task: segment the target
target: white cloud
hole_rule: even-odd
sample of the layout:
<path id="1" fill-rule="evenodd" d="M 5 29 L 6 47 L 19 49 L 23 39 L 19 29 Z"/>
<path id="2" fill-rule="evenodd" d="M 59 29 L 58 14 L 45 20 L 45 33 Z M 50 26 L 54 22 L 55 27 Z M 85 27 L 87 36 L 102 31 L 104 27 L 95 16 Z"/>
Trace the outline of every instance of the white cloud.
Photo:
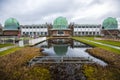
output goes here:
<path id="1" fill-rule="evenodd" d="M 22 24 L 38 24 L 48 22 L 48 23 L 52 23 L 55 18 L 59 16 L 63 16 L 67 18 L 69 22 L 82 23 L 101 23 L 103 20 L 104 19 L 109 16 L 115 17 L 119 17 L 120 16 L 119 13 L 120 12 L 119 7 L 119 0 L 85 0 L 4 0 L 4 1 L 0 3 L 1 6 L 0 11 L 0 21 L 3 25 L 6 19 L 10 17 L 14 17 Z"/>

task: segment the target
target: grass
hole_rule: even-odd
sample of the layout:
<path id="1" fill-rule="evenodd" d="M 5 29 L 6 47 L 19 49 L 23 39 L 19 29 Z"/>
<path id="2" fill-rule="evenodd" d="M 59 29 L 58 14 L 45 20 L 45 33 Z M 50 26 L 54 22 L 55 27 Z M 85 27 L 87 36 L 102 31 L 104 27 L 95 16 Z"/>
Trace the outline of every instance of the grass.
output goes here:
<path id="1" fill-rule="evenodd" d="M 14 52 L 21 49 L 20 47 L 17 47 L 13 48 L 0 52 L 0 56 L 6 55 Z"/>
<path id="2" fill-rule="evenodd" d="M 86 39 L 94 41 L 99 42 L 106 44 L 110 44 L 111 45 L 120 47 L 120 42 L 118 41 L 105 40 L 96 40 L 93 38 L 100 38 L 98 37 L 83 37 Z"/>
<path id="3" fill-rule="evenodd" d="M 98 65 L 93 64 L 91 65 L 86 64 L 84 65 L 83 66 L 83 72 L 87 78 L 87 80 L 119 80 L 120 78 L 119 74 L 120 76 L 120 70 L 116 69 L 117 68 L 107 67 L 102 67 Z"/>
<path id="4" fill-rule="evenodd" d="M 0 44 L 0 48 L 6 47 L 9 46 L 13 46 L 15 44 Z"/>
<path id="5" fill-rule="evenodd" d="M 120 55 L 118 54 L 113 53 L 109 51 L 99 48 L 93 48 L 91 49 L 87 49 L 87 52 L 91 55 L 105 61 L 106 63 L 107 61 L 107 66 L 105 66 L 103 67 L 97 64 L 87 64 L 83 65 L 83 72 L 87 78 L 87 80 L 119 80 L 120 78 L 119 74 L 120 76 Z"/>
<path id="6" fill-rule="evenodd" d="M 23 48 L 14 52 L 11 54 L 6 55 L 4 56 L 0 56 L 0 80 L 52 80 L 50 79 L 51 75 L 49 70 L 43 67 L 37 66 L 28 67 L 28 61 L 31 61 L 29 60 L 36 56 L 41 56 L 44 54 L 40 53 L 40 49 L 38 48 L 24 47 L 26 48 Z"/>
<path id="7" fill-rule="evenodd" d="M 118 54 L 116 54 L 112 52 L 99 48 L 91 48 L 93 49 L 88 49 L 86 50 L 89 54 L 102 60 L 103 60 L 108 63 L 108 66 L 110 66 L 120 69 L 120 55 Z"/>
<path id="8" fill-rule="evenodd" d="M 92 46 L 94 47 L 98 47 L 103 49 L 108 50 L 115 53 L 120 54 L 120 50 L 106 46 L 105 46 L 98 44 L 92 42 L 86 41 L 82 39 L 83 37 L 71 37 L 74 39 L 82 42 Z M 85 36 L 84 39 L 87 39 L 92 40 L 94 38 L 87 38 Z M 98 42 L 99 42 L 99 41 L 98 40 Z"/>
<path id="9" fill-rule="evenodd" d="M 29 40 L 33 38 L 27 37 L 21 37 L 20 40 Z"/>

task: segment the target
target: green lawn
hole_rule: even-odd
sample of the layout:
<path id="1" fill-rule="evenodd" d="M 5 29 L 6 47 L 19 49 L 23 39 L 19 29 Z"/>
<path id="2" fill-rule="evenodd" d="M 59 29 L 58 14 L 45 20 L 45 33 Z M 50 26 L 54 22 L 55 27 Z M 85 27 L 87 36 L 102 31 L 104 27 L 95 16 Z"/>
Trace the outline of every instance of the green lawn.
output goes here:
<path id="1" fill-rule="evenodd" d="M 13 46 L 15 44 L 0 44 L 0 48 L 6 47 L 9 46 Z"/>
<path id="2" fill-rule="evenodd" d="M 18 47 L 14 47 L 16 48 L 13 48 L 0 52 L 0 56 L 1 56 L 12 53 L 22 48 Z"/>
<path id="3" fill-rule="evenodd" d="M 92 46 L 94 47 L 98 47 L 103 49 L 108 50 L 112 52 L 120 54 L 120 50 L 106 46 L 105 46 L 91 42 L 83 40 L 83 39 L 92 40 L 97 42 L 101 42 L 99 41 L 93 40 L 93 38 L 91 36 L 90 38 L 86 37 L 71 37 L 74 39 L 82 42 Z M 103 41 L 101 41 L 107 44 L 109 43 L 106 43 L 106 40 L 105 42 Z M 115 42 L 117 45 L 117 43 L 120 44 L 118 42 Z M 113 43 L 111 45 L 114 43 L 114 41 L 112 41 Z"/>
<path id="4" fill-rule="evenodd" d="M 26 37 L 21 37 L 20 40 L 29 40 L 34 38 Z"/>
<path id="5" fill-rule="evenodd" d="M 117 46 L 119 46 L 120 48 L 120 42 L 116 41 L 106 40 L 97 40 L 93 39 L 98 37 L 96 37 L 84 37 L 82 38 L 86 39 L 99 42 L 112 45 Z"/>

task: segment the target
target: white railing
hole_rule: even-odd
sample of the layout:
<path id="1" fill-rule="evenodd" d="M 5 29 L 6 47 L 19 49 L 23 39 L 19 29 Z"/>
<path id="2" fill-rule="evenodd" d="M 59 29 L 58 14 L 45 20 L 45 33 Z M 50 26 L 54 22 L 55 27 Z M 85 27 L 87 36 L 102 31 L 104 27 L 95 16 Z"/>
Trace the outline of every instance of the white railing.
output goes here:
<path id="1" fill-rule="evenodd" d="M 52 36 L 71 36 L 68 34 L 52 34 Z"/>
<path id="2" fill-rule="evenodd" d="M 46 37 L 39 37 L 41 38 L 37 38 L 35 39 L 29 40 L 29 45 L 34 45 L 43 41 L 46 40 Z"/>

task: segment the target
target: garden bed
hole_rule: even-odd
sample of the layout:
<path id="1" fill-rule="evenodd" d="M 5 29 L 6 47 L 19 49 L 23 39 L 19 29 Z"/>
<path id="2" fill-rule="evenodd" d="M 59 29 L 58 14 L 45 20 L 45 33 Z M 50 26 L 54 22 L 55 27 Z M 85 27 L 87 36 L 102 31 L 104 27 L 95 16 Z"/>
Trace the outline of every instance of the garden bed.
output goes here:
<path id="1" fill-rule="evenodd" d="M 112 52 L 99 48 L 95 48 L 91 49 L 87 49 L 86 51 L 91 54 L 91 55 L 103 60 L 107 62 L 109 66 L 112 66 L 120 69 L 120 54 L 116 54 Z"/>
<path id="2" fill-rule="evenodd" d="M 34 57 L 39 55 L 40 56 L 44 55 L 41 53 L 39 48 L 26 47 L 24 48 L 19 50 L 14 52 L 15 53 L 13 53 L 3 56 L 0 57 L 0 80 L 49 80 L 50 78 L 49 70 L 46 69 L 42 67 L 28 67 L 28 65 L 27 64 L 30 59 Z"/>
<path id="3" fill-rule="evenodd" d="M 116 54 L 112 52 L 99 48 L 94 48 L 92 49 L 88 49 L 87 52 L 88 52 L 93 56 L 103 60 L 108 63 L 108 65 L 104 67 L 101 66 L 96 64 L 90 64 L 92 65 L 85 64 L 83 67 L 83 71 L 87 79 L 88 80 L 119 80 L 120 78 L 119 74 L 120 76 L 120 55 L 118 54 Z"/>

